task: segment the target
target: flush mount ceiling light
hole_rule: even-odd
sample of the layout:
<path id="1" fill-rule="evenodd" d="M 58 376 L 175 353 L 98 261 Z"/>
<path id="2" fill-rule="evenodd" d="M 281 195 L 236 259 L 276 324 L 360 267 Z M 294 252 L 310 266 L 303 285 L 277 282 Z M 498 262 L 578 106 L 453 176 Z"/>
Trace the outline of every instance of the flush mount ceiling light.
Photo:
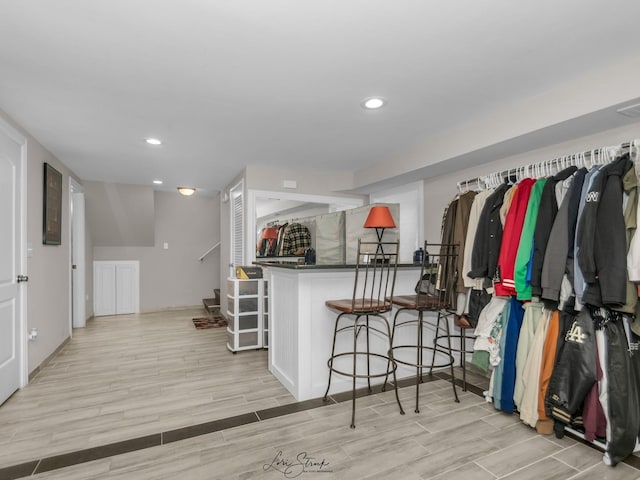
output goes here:
<path id="1" fill-rule="evenodd" d="M 148 138 L 144 140 L 149 144 L 152 145 L 161 145 L 162 143 L 162 141 L 158 139 L 154 138 Z"/>
<path id="2" fill-rule="evenodd" d="M 184 196 L 189 196 L 193 195 L 196 191 L 197 190 L 193 187 L 178 187 L 177 189 L 180 194 Z"/>
<path id="3" fill-rule="evenodd" d="M 361 102 L 361 106 L 366 109 L 378 109 L 382 107 L 386 104 L 386 100 L 384 98 L 380 97 L 368 97 L 370 98 L 366 98 Z"/>
<path id="4" fill-rule="evenodd" d="M 162 185 L 163 183 L 163 181 L 161 180 L 153 180 L 153 183 L 157 185 Z"/>

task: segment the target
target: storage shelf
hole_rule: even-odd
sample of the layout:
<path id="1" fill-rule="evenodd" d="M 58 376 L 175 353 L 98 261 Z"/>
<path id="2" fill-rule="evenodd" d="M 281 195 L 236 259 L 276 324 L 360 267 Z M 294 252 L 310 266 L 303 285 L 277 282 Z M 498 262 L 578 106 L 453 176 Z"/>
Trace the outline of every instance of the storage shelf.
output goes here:
<path id="1" fill-rule="evenodd" d="M 228 340 L 227 348 L 234 353 L 238 351 L 263 348 L 267 345 L 268 337 L 264 329 L 265 321 L 264 283 L 264 279 L 244 279 L 228 278 L 227 311 L 228 322 L 227 331 Z"/>

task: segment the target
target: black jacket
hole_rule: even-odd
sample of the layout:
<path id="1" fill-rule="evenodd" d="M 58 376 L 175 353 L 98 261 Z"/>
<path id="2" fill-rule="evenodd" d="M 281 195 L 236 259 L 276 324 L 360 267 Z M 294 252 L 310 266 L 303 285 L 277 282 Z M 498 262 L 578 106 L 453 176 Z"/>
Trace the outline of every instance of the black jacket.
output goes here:
<path id="1" fill-rule="evenodd" d="M 636 352 L 631 351 L 625 331 L 623 316 L 617 312 L 612 312 L 611 319 L 604 327 L 607 344 L 607 362 L 606 369 L 608 373 L 608 406 L 611 437 L 608 441 L 607 449 L 612 465 L 617 464 L 633 453 L 640 428 L 640 417 L 638 411 L 638 387 L 634 370 L 637 363 L 632 359 Z"/>
<path id="2" fill-rule="evenodd" d="M 627 280 L 626 257 L 626 232 L 622 208 L 623 194 L 622 177 L 632 165 L 629 155 L 625 154 L 602 168 L 587 195 L 578 231 L 578 239 L 580 246 L 578 261 L 587 285 L 583 298 L 583 303 L 595 306 L 617 306 L 626 302 L 626 284 Z"/>
<path id="3" fill-rule="evenodd" d="M 485 278 L 492 279 L 495 274 L 502 238 L 503 229 L 500 217 L 500 208 L 502 207 L 505 193 L 511 187 L 505 183 L 499 186 L 487 199 L 479 218 L 476 234 L 474 241 L 472 254 L 471 271 L 467 273 L 470 278 Z"/>
<path id="4" fill-rule="evenodd" d="M 589 309 L 584 309 L 575 317 L 573 313 L 561 312 L 561 324 L 564 335 L 559 335 L 559 345 L 556 362 L 545 398 L 545 409 L 547 413 L 565 424 L 570 424 L 573 416 L 579 411 L 587 394 L 597 379 L 596 372 L 595 335 L 593 321 Z"/>

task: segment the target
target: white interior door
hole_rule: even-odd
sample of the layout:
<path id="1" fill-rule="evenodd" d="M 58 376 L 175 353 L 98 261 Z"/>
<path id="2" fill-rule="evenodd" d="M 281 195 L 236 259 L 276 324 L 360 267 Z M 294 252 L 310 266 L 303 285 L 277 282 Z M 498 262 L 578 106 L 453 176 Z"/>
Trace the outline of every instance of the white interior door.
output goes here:
<path id="1" fill-rule="evenodd" d="M 22 341 L 22 297 L 26 294 L 18 279 L 26 265 L 22 256 L 22 243 L 23 239 L 22 224 L 23 203 L 21 194 L 22 176 L 22 146 L 5 132 L 4 128 L 0 128 L 0 405 L 24 383 L 24 349 Z"/>
<path id="2" fill-rule="evenodd" d="M 244 265 L 245 231 L 244 218 L 244 197 L 243 193 L 244 189 L 242 181 L 230 190 L 231 206 L 231 214 L 230 218 L 231 224 L 231 250 L 230 277 L 235 277 L 235 266 Z M 251 246 L 255 251 L 255 244 Z"/>
<path id="3" fill-rule="evenodd" d="M 72 328 L 79 328 L 86 326 L 85 280 L 85 200 L 79 184 L 71 182 L 71 248 L 72 302 Z"/>

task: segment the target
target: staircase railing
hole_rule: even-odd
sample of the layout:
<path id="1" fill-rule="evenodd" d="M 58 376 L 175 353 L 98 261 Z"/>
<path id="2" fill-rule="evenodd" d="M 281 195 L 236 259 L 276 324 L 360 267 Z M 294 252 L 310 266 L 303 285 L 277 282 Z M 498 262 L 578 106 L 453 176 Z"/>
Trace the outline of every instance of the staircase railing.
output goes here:
<path id="1" fill-rule="evenodd" d="M 218 242 L 211 247 L 199 257 L 199 261 L 201 262 L 211 253 L 217 248 L 220 246 L 221 242 Z"/>

